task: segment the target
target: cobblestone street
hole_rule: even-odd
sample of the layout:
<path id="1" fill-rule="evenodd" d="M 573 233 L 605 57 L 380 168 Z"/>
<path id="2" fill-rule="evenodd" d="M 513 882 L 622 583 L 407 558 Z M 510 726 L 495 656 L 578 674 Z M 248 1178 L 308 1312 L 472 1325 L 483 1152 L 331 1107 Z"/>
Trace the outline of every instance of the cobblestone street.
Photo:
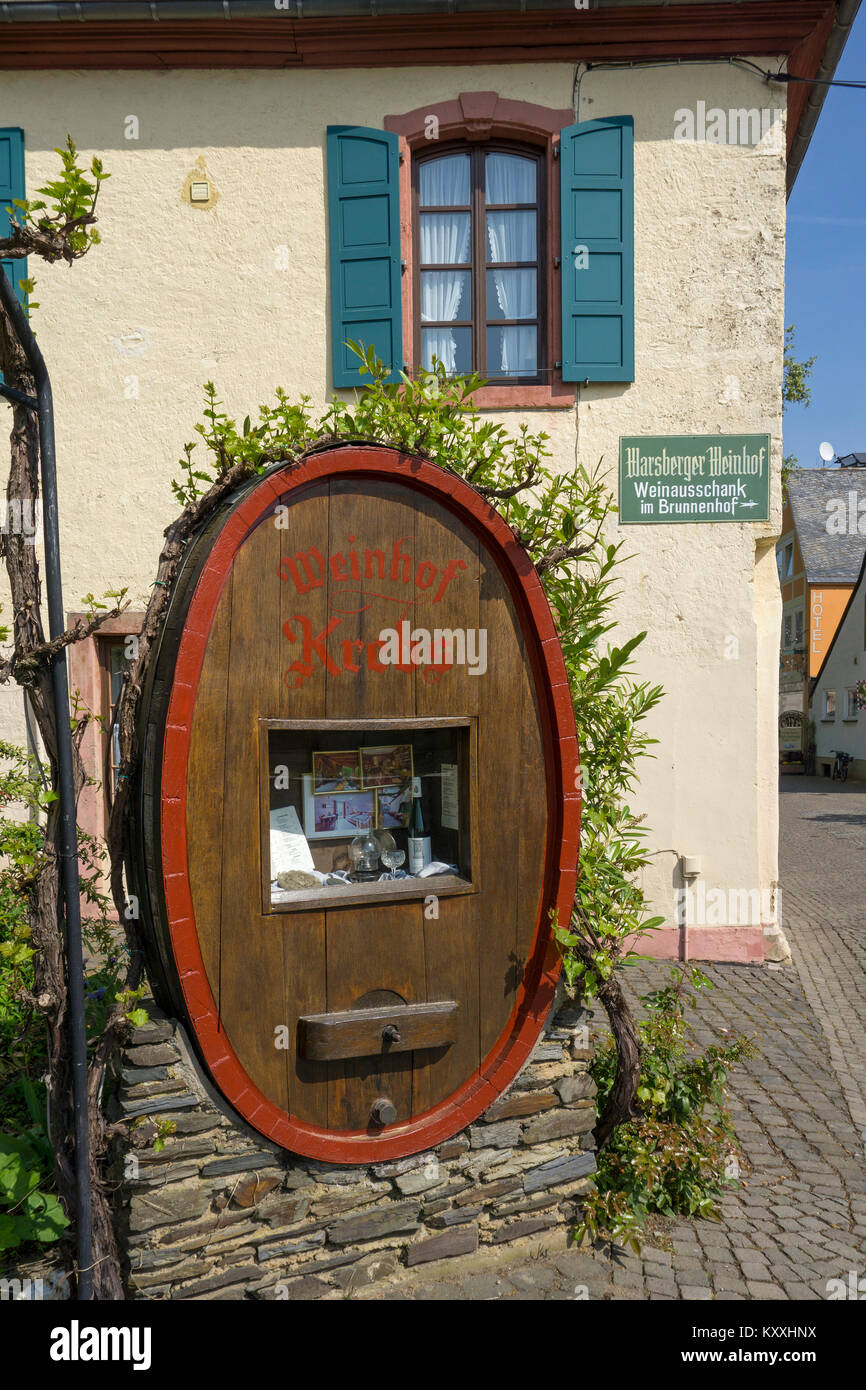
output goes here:
<path id="1" fill-rule="evenodd" d="M 781 783 L 781 870 L 784 927 L 793 953 L 793 965 L 764 967 L 721 965 L 705 967 L 716 988 L 698 997 L 697 1038 L 704 1045 L 717 1039 L 722 1029 L 754 1037 L 760 1054 L 733 1072 L 730 1083 L 731 1111 L 748 1167 L 742 1187 L 723 1198 L 723 1221 L 660 1221 L 639 1256 L 567 1249 L 542 1233 L 528 1257 L 478 1256 L 471 1273 L 462 1259 L 459 1284 L 445 1260 L 422 1272 L 358 1291 L 355 1297 L 379 1299 L 593 1299 L 782 1300 L 827 1298 L 827 1280 L 866 1275 L 866 1168 L 863 1161 L 866 1127 L 866 791 L 861 785 L 790 776 Z M 667 978 L 667 965 L 645 964 L 628 973 L 632 993 L 644 994 Z"/>

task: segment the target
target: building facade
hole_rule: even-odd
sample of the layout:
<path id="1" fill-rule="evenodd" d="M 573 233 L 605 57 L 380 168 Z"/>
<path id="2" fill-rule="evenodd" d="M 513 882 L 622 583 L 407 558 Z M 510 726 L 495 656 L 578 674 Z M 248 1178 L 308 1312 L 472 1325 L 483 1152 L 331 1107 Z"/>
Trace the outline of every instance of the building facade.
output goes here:
<path id="1" fill-rule="evenodd" d="M 651 829 L 652 864 L 644 883 L 655 910 L 668 919 L 651 948 L 662 955 L 759 962 L 775 949 L 778 826 L 776 796 L 780 593 L 774 553 L 783 522 L 780 485 L 785 199 L 821 105 L 808 84 L 770 85 L 762 74 L 784 67 L 803 78 L 830 71 L 844 42 L 846 5 L 802 0 L 576 8 L 571 4 L 440 7 L 436 15 L 396 3 L 378 16 L 359 5 L 267 6 L 232 1 L 230 17 L 207 6 L 119 6 L 72 26 L 55 6 L 4 8 L 0 127 L 20 140 L 23 188 L 29 196 L 50 178 L 66 131 L 111 173 L 98 205 L 102 244 L 70 271 L 38 265 L 38 337 L 54 380 L 66 604 L 127 584 L 131 609 L 72 655 L 72 679 L 83 703 L 107 715 L 152 581 L 162 532 L 177 511 L 169 483 L 201 409 L 202 382 L 213 380 L 228 412 L 241 420 L 280 386 L 323 407 L 332 392 L 351 390 L 343 339 L 363 336 L 397 369 L 440 357 L 459 371 L 475 367 L 490 381 L 479 402 L 510 429 L 546 430 L 556 466 L 605 460 L 614 494 L 622 439 L 770 436 L 761 476 L 769 500 L 760 520 L 663 519 L 611 528 L 627 550 L 616 614 L 622 636 L 646 630 L 638 674 L 666 688 L 649 730 L 659 742 L 635 798 Z M 114 757 L 109 735 L 95 730 L 85 754 L 104 788 L 87 791 L 81 817 L 95 830 L 104 822 Z M 682 856 L 697 857 L 705 909 L 682 916 Z M 20 691 L 0 688 L 2 736 L 25 742 Z"/>
<path id="2" fill-rule="evenodd" d="M 782 532 L 775 550 L 782 598 L 782 619 L 779 686 L 779 713 L 801 712 L 805 720 L 809 713 L 813 690 L 857 583 L 866 547 L 866 467 L 843 460 L 841 467 L 797 470 L 790 476 L 782 516 Z"/>
<path id="3" fill-rule="evenodd" d="M 866 781 L 866 554 L 860 572 L 814 684 L 810 707 L 816 742 L 816 773 L 829 777 L 834 769 L 836 751 L 841 751 L 853 758 L 848 770 L 848 779 Z"/>

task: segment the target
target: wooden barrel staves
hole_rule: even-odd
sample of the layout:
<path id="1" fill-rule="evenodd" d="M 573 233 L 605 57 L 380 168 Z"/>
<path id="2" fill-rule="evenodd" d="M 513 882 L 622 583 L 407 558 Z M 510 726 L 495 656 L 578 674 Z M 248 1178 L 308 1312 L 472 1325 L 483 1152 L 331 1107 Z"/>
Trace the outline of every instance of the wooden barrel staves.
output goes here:
<path id="1" fill-rule="evenodd" d="M 473 1121 L 509 1085 L 536 1042 L 551 1003 L 559 966 L 549 911 L 566 923 L 574 898 L 580 811 L 577 741 L 565 668 L 549 607 L 535 570 L 499 514 L 462 480 L 428 463 L 385 448 L 351 445 L 319 451 L 297 467 L 273 470 L 234 494 L 188 547 L 141 706 L 141 774 L 135 790 L 129 864 L 131 888 L 138 895 L 152 981 L 160 1003 L 184 1020 L 209 1075 L 234 1110 L 262 1134 L 295 1153 L 339 1164 L 404 1156 L 440 1142 Z M 389 846 L 396 860 L 375 862 Z"/>

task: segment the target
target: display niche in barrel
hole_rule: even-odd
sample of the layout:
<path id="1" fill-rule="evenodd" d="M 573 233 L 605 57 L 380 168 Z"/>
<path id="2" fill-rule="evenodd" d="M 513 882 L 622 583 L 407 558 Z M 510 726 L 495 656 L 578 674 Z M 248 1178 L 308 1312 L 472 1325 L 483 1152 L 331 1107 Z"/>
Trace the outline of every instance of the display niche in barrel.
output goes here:
<path id="1" fill-rule="evenodd" d="M 141 705 L 141 779 L 135 788 L 129 871 L 141 908 L 151 976 L 160 1004 L 184 1022 L 206 1069 L 229 1106 L 261 1133 L 294 1153 L 343 1164 L 401 1156 L 442 1141 L 474 1120 L 512 1081 L 538 1038 L 553 996 L 558 966 L 550 910 L 567 922 L 574 896 L 579 822 L 578 753 L 565 669 L 549 607 L 532 564 L 499 514 L 460 478 L 426 462 L 383 448 L 353 445 L 328 449 L 257 478 L 230 498 L 187 547 Z"/>

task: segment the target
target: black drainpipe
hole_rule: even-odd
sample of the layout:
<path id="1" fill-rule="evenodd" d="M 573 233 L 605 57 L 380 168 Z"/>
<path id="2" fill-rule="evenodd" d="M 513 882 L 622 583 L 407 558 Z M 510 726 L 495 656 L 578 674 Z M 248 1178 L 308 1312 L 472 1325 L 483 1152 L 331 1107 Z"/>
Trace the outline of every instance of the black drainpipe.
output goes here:
<path id="1" fill-rule="evenodd" d="M 57 740 L 60 802 L 60 852 L 65 921 L 74 1113 L 77 1250 L 77 1299 L 83 1301 L 92 1299 L 92 1238 L 87 1081 L 87 1054 L 75 795 L 66 652 L 62 647 L 52 658 L 51 671 Z M 42 354 L 9 279 L 0 269 L 0 298 L 21 344 L 36 383 L 36 398 L 0 383 L 0 396 L 37 410 L 40 449 L 45 567 L 50 639 L 54 639 L 65 631 L 60 559 L 54 425 L 51 383 Z"/>

